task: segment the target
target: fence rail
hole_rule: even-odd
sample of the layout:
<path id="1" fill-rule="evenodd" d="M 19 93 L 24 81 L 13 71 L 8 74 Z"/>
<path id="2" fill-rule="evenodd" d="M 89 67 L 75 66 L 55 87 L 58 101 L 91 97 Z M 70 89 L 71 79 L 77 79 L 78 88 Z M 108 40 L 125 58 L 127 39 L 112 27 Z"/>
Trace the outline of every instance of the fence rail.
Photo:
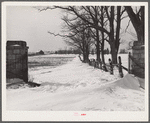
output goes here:
<path id="1" fill-rule="evenodd" d="M 137 66 L 142 69 L 145 69 L 144 66 L 139 63 L 139 61 L 138 61 L 132 56 L 130 52 L 129 51 L 128 58 L 128 68 L 126 68 L 126 67 L 122 65 L 121 57 L 119 55 L 118 59 L 118 63 L 117 64 L 113 64 L 111 59 L 108 59 L 108 63 L 104 63 L 100 61 L 102 60 L 98 61 L 94 59 L 93 58 L 89 60 L 89 64 L 90 66 L 94 66 L 94 68 L 102 69 L 103 70 L 107 72 L 109 71 L 111 75 L 112 74 L 113 76 L 114 72 L 114 67 L 116 66 L 118 68 L 119 74 L 121 78 L 125 75 L 123 75 L 123 70 L 127 71 L 129 74 L 133 74 L 137 76 L 133 71 L 133 66 L 130 66 L 134 64 L 133 63 Z M 82 61 L 81 57 L 79 55 L 80 60 Z"/>
<path id="2" fill-rule="evenodd" d="M 109 71 L 112 76 L 114 73 L 114 67 L 116 66 L 118 68 L 119 74 L 121 78 L 125 75 L 123 75 L 123 70 L 121 69 L 127 70 L 125 71 L 129 71 L 128 68 L 127 68 L 123 66 L 121 61 L 121 57 L 119 55 L 118 60 L 119 61 L 118 64 L 113 64 L 111 59 L 108 60 L 108 63 L 104 63 L 100 61 L 95 60 L 94 58 L 90 59 L 89 60 L 89 65 L 94 67 L 95 68 L 101 69 L 107 72 Z M 80 60 L 82 61 L 81 57 L 79 55 Z"/>

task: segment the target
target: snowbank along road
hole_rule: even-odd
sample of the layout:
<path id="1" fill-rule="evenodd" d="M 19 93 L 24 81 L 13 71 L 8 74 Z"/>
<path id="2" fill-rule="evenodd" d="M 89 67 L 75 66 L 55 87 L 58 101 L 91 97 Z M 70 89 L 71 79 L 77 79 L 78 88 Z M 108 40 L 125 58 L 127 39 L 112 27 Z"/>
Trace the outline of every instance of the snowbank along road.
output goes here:
<path id="1" fill-rule="evenodd" d="M 30 76 L 32 76 L 34 82 L 42 84 L 40 87 L 30 88 L 26 87 L 22 87 L 18 89 L 7 89 L 7 102 L 6 100 L 7 106 L 7 110 L 22 111 L 48 111 L 46 110 L 53 111 L 145 111 L 145 104 L 144 97 L 145 95 L 144 90 L 139 87 L 139 83 L 137 79 L 132 75 L 126 74 L 124 78 L 120 79 L 117 74 L 113 75 L 110 75 L 109 72 L 105 72 L 99 69 L 95 69 L 87 64 L 81 62 L 77 56 L 71 61 L 66 64 L 59 66 L 55 68 L 48 67 L 41 69 L 36 69 L 36 71 L 29 71 Z"/>

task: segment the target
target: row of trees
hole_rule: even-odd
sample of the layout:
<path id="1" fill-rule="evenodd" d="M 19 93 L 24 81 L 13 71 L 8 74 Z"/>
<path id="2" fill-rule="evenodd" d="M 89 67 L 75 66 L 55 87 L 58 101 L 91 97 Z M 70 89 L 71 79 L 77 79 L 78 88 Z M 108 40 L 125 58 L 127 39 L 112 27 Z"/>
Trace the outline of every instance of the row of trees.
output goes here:
<path id="1" fill-rule="evenodd" d="M 115 65 L 117 62 L 117 56 L 120 44 L 120 39 L 121 22 L 124 18 L 129 17 L 135 29 L 137 36 L 138 41 L 143 42 L 144 45 L 144 8 L 143 6 L 139 7 L 123 6 L 55 6 L 53 7 L 47 7 L 42 9 L 38 9 L 41 11 L 49 9 L 59 9 L 63 10 L 65 14 L 62 18 L 62 19 L 65 23 L 63 27 L 63 34 L 55 34 L 49 31 L 47 32 L 49 33 L 58 36 L 64 37 L 64 40 L 70 45 L 80 50 L 83 55 L 83 61 L 88 63 L 89 59 L 89 52 L 91 47 L 95 46 L 96 50 L 96 58 L 99 62 L 100 60 L 100 53 L 101 55 L 101 59 L 104 64 L 105 64 L 104 53 L 104 46 L 106 41 L 110 46 L 110 52 L 112 57 L 112 61 Z"/>
<path id="2" fill-rule="evenodd" d="M 73 49 L 75 50 L 71 49 L 69 50 L 61 50 L 55 51 L 55 54 L 81 54 L 80 50 L 78 49 Z"/>

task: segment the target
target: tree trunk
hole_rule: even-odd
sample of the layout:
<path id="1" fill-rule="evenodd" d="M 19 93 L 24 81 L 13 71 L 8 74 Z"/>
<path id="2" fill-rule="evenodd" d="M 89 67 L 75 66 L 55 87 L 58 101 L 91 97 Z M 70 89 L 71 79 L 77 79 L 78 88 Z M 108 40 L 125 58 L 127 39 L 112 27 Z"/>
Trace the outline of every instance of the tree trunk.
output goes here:
<path id="1" fill-rule="evenodd" d="M 104 32 L 101 32 L 102 37 L 101 50 L 101 55 L 103 64 L 105 65 L 104 50 L 104 40 L 105 42 L 104 37 Z"/>
<path id="2" fill-rule="evenodd" d="M 117 64 L 117 50 L 115 46 L 116 46 L 116 43 L 114 37 L 114 6 L 111 6 L 111 10 L 110 23 L 110 32 L 109 39 L 110 41 L 109 42 L 111 50 L 112 62 L 113 64 Z"/>
<path id="3" fill-rule="evenodd" d="M 105 65 L 104 51 L 104 45 L 105 41 L 104 36 L 104 32 L 101 31 L 102 40 L 101 45 L 101 55 L 103 64 Z M 102 5 L 101 10 L 101 19 L 100 17 L 101 21 L 101 25 L 103 29 L 104 27 L 104 7 Z"/>
<path id="4" fill-rule="evenodd" d="M 89 54 L 87 54 L 89 53 L 85 54 L 85 63 L 88 63 L 89 61 Z"/>
<path id="5" fill-rule="evenodd" d="M 137 35 L 138 41 L 143 43 L 144 45 L 144 29 L 143 31 L 142 27 L 138 27 L 140 28 L 136 31 Z"/>
<path id="6" fill-rule="evenodd" d="M 111 45 L 111 50 L 112 62 L 113 64 L 117 64 L 117 50 L 115 48 L 115 44 L 113 42 Z"/>
<path id="7" fill-rule="evenodd" d="M 82 43 L 83 49 L 82 53 L 83 51 L 83 62 L 86 62 L 86 48 L 85 44 L 86 46 L 85 41 L 83 36 L 83 42 Z"/>
<path id="8" fill-rule="evenodd" d="M 144 27 L 145 29 L 144 24 L 145 22 L 144 17 L 145 19 L 144 12 L 145 14 L 144 6 L 143 6 L 139 9 L 141 9 L 141 13 L 140 11 L 141 14 L 141 18 L 140 15 L 140 14 L 136 14 L 134 12 L 132 8 L 130 7 L 132 6 L 125 6 L 125 8 L 132 23 L 134 28 L 135 28 L 136 33 L 137 35 L 138 41 L 143 43 L 144 45 L 144 39 L 145 41 L 144 36 Z"/>
<path id="9" fill-rule="evenodd" d="M 104 51 L 104 43 L 103 41 L 101 48 L 101 56 L 103 64 L 105 64 Z"/>
<path id="10" fill-rule="evenodd" d="M 85 51 L 83 54 L 83 62 L 86 63 L 87 63 L 88 60 L 88 56 Z"/>
<path id="11" fill-rule="evenodd" d="M 104 55 L 104 51 L 101 51 L 101 56 L 102 54 L 101 58 L 102 56 L 102 62 L 105 66 L 105 60 Z"/>
<path id="12" fill-rule="evenodd" d="M 101 51 L 102 59 L 103 67 L 104 71 L 108 71 L 106 67 L 106 65 L 104 55 L 104 51 L 105 50 Z"/>
<path id="13" fill-rule="evenodd" d="M 86 58 L 85 54 L 85 51 L 83 51 L 83 62 L 85 62 L 85 56 Z"/>
<path id="14" fill-rule="evenodd" d="M 96 40 L 97 38 L 96 45 L 96 52 L 97 50 L 96 55 L 97 59 L 96 57 L 97 61 L 100 61 L 100 47 L 99 42 L 100 44 L 99 37 L 99 31 L 100 30 L 96 29 Z"/>
<path id="15" fill-rule="evenodd" d="M 121 12 L 121 6 L 117 6 L 117 20 L 116 33 L 115 44 L 116 52 L 118 53 L 120 42 L 120 31 L 121 19 L 121 15 L 120 10 Z"/>
<path id="16" fill-rule="evenodd" d="M 86 49 L 85 60 L 86 63 L 89 62 L 89 49 L 88 45 L 86 45 Z"/>

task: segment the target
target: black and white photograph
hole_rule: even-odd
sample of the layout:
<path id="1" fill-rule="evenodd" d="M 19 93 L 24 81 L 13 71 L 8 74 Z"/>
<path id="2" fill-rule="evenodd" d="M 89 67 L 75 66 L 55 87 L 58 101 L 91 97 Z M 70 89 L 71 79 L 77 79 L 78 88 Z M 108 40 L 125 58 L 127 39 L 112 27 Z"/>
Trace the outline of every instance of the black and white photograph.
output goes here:
<path id="1" fill-rule="evenodd" d="M 148 2 L 63 2 L 3 2 L 2 5 L 2 88 L 2 119 L 5 121 L 118 121 L 122 120 L 127 121 L 148 121 L 148 90 L 149 85 L 148 72 L 149 67 L 148 64 Z"/>

